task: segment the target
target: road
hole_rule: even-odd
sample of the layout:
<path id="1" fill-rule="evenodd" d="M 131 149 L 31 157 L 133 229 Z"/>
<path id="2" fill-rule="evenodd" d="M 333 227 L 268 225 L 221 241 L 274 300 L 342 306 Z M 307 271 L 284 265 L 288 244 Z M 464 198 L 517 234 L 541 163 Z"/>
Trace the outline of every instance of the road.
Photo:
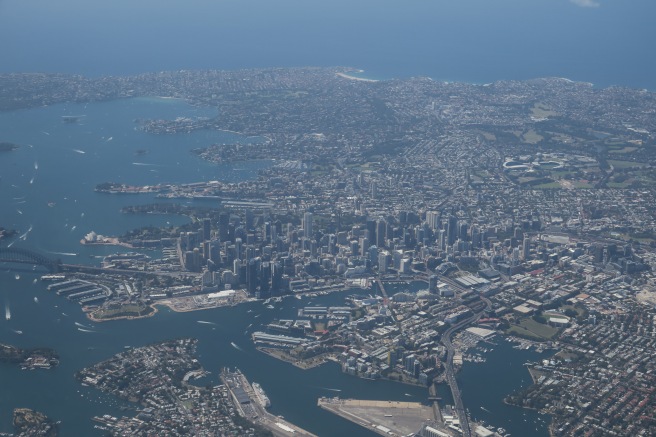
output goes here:
<path id="1" fill-rule="evenodd" d="M 460 421 L 460 425 L 463 432 L 463 436 L 467 437 L 471 437 L 471 430 L 468 417 L 467 417 L 453 367 L 453 359 L 455 354 L 455 350 L 451 342 L 451 336 L 460 329 L 476 321 L 481 317 L 485 310 L 490 309 L 490 301 L 485 298 L 481 298 L 486 304 L 486 309 L 482 310 L 467 318 L 457 323 L 445 331 L 442 336 L 441 341 L 447 349 L 447 359 L 445 363 L 446 380 L 451 390 L 456 412 Z"/>

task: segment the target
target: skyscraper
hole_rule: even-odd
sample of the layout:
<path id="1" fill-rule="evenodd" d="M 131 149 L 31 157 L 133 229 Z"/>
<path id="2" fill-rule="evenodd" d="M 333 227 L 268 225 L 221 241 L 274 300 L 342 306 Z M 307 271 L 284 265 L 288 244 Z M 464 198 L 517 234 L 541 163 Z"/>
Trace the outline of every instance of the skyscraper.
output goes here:
<path id="1" fill-rule="evenodd" d="M 203 241 L 208 241 L 210 240 L 211 228 L 211 222 L 209 218 L 204 218 L 203 221 Z"/>
<path id="2" fill-rule="evenodd" d="M 453 216 L 449 216 L 447 226 L 447 245 L 452 245 L 456 241 L 458 233 L 458 222 L 457 217 Z"/>
<path id="3" fill-rule="evenodd" d="M 313 231 L 312 226 L 313 218 L 313 214 L 310 212 L 306 212 L 304 215 L 303 219 L 303 223 L 304 235 L 306 238 L 311 239 L 312 237 Z"/>
<path id="4" fill-rule="evenodd" d="M 382 248 L 386 246 L 386 231 L 387 225 L 384 219 L 379 219 L 376 224 L 376 235 L 375 242 L 377 247 Z"/>

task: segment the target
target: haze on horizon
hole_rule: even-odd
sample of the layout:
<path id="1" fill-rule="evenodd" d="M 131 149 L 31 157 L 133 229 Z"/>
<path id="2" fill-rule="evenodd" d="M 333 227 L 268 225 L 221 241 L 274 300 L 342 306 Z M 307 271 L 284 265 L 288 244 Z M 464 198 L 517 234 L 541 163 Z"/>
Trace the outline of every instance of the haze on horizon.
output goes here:
<path id="1" fill-rule="evenodd" d="M 650 53 L 656 34 L 652 19 L 656 14 L 656 3 L 650 0 L 619 1 L 615 0 L 444 0 L 422 1 L 362 0 L 355 3 L 342 0 L 329 2 L 286 0 L 211 1 L 201 0 L 159 2 L 154 0 L 98 2 L 67 0 L 52 2 L 41 0 L 4 0 L 0 5 L 0 72 L 59 72 L 90 75 L 122 75 L 153 71 L 187 69 L 227 69 L 305 66 L 351 66 L 364 69 L 372 76 L 381 78 L 427 76 L 442 80 L 460 80 L 473 82 L 555 76 L 590 82 L 603 86 L 614 84 L 656 90 L 655 59 Z"/>

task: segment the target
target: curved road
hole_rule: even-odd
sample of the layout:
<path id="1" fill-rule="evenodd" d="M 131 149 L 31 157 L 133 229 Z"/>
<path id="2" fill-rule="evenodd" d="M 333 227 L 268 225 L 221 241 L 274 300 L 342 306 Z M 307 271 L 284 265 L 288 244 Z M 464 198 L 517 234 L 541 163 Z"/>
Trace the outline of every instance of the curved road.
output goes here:
<path id="1" fill-rule="evenodd" d="M 459 419 L 461 428 L 465 437 L 471 437 L 471 430 L 469 422 L 458 386 L 453 367 L 453 359 L 455 350 L 451 342 L 451 337 L 453 333 L 479 319 L 485 310 L 481 310 L 473 315 L 457 323 L 451 327 L 442 335 L 441 342 L 447 348 L 447 359 L 445 363 L 446 380 L 451 390 L 455 405 L 455 409 Z M 490 301 L 482 297 L 480 298 L 487 304 L 486 309 L 490 309 Z"/>

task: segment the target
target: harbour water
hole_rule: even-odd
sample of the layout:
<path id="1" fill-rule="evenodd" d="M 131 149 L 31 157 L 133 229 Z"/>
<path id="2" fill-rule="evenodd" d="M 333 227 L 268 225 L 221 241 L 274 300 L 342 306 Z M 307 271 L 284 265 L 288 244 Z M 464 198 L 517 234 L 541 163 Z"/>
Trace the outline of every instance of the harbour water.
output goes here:
<path id="1" fill-rule="evenodd" d="M 318 396 L 425 401 L 427 389 L 384 381 L 367 381 L 343 374 L 335 363 L 304 371 L 255 351 L 247 334 L 276 318 L 295 318 L 297 307 L 307 305 L 310 298 L 282 300 L 271 309 L 259 302 L 236 307 L 177 314 L 163 308 L 152 318 L 94 324 L 85 318 L 77 305 L 46 291 L 46 284 L 35 279 L 44 273 L 29 266 L 16 271 L 0 265 L 0 301 L 11 307 L 11 320 L 0 320 L 0 341 L 23 347 L 49 346 L 59 351 L 62 365 L 50 371 L 26 371 L 0 364 L 0 432 L 10 432 L 11 409 L 18 407 L 34 408 L 61 422 L 62 436 L 96 435 L 90 417 L 100 414 L 122 415 L 124 403 L 75 382 L 74 373 L 83 367 L 102 360 L 129 347 L 136 347 L 173 337 L 190 336 L 198 338 L 201 364 L 213 374 L 200 383 L 218 383 L 218 370 L 224 366 L 238 366 L 249 379 L 259 382 L 271 400 L 271 411 L 318 435 L 372 436 L 371 432 L 334 416 L 316 406 Z M 228 133 L 212 132 L 159 136 L 135 130 L 134 118 L 168 118 L 211 115 L 213 110 L 195 108 L 174 99 L 134 99 L 83 105 L 69 104 L 0 114 L 0 128 L 5 140 L 22 145 L 18 150 L 0 155 L 0 204 L 0 223 L 24 235 L 14 246 L 30 248 L 77 263 L 98 263 L 97 256 L 122 250 L 118 248 L 79 245 L 80 237 L 92 230 L 105 235 L 115 235 L 145 224 L 159 225 L 185 223 L 185 217 L 120 214 L 120 207 L 154 201 L 151 196 L 113 196 L 93 192 L 95 184 L 110 181 L 132 184 L 153 184 L 159 182 L 191 182 L 214 179 L 233 181 L 254 177 L 268 162 L 241 163 L 237 166 L 206 164 L 188 151 L 217 142 L 241 141 L 239 136 Z M 492 411 L 506 393 L 508 382 L 526 378 L 527 374 L 509 373 L 503 378 L 490 378 L 478 389 L 467 388 L 482 375 L 502 374 L 510 369 L 502 358 L 491 368 L 488 363 L 465 368 L 461 377 L 469 410 L 483 406 Z M 532 427 L 522 427 L 523 410 L 510 408 L 502 414 L 517 415 L 512 435 L 536 435 Z M 312 299 L 313 305 L 343 304 L 344 293 Z M 530 358 L 522 354 L 507 354 L 514 368 Z M 61 115 L 86 115 L 77 123 L 62 123 Z"/>

